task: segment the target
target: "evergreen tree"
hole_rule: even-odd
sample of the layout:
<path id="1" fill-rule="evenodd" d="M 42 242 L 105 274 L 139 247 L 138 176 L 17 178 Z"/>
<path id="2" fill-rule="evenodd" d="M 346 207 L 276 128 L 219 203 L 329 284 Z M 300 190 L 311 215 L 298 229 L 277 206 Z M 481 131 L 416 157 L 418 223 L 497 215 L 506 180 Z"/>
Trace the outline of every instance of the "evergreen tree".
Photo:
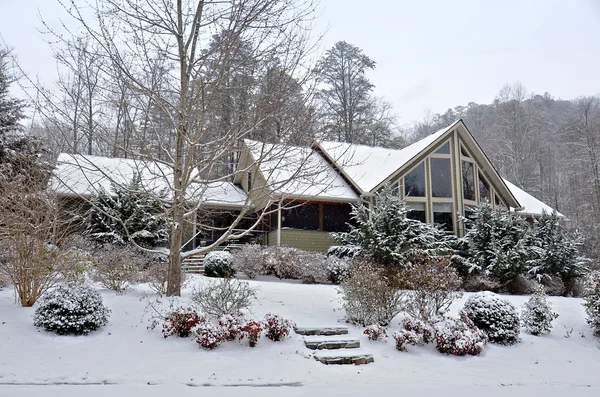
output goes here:
<path id="1" fill-rule="evenodd" d="M 94 200 L 86 230 L 87 235 L 100 242 L 124 245 L 131 241 L 141 246 L 148 247 L 153 247 L 163 242 L 167 241 L 168 235 L 166 218 L 161 208 L 161 197 L 144 191 L 140 175 L 134 175 L 132 181 L 126 186 L 113 185 L 114 195 L 111 195 L 107 192 L 101 192 Z"/>
<path id="2" fill-rule="evenodd" d="M 410 209 L 406 207 L 405 202 L 392 195 L 391 191 L 388 186 L 382 193 L 377 195 L 377 204 L 374 210 L 362 203 L 353 206 L 351 216 L 356 226 L 351 225 L 348 233 L 332 233 L 331 238 L 345 245 L 353 245 L 361 248 L 361 255 L 387 266 L 401 266 L 411 261 L 422 260 L 423 256 L 432 258 L 436 256 L 450 253 L 449 242 L 452 238 L 437 227 L 415 220 L 406 217 Z"/>
<path id="3" fill-rule="evenodd" d="M 552 321 L 558 317 L 558 314 L 552 312 L 551 306 L 546 297 L 543 286 L 539 285 L 534 292 L 530 299 L 525 303 L 523 312 L 522 313 L 522 322 L 527 331 L 533 335 L 537 336 L 551 331 L 552 325 Z"/>
<path id="4" fill-rule="evenodd" d="M 477 206 L 473 212 L 471 219 L 462 218 L 467 228 L 467 232 L 461 240 L 465 247 L 463 254 L 467 258 L 463 263 L 463 268 L 458 270 L 462 274 L 475 274 L 483 272 L 494 277 L 505 285 L 523 273 L 528 262 L 532 257 L 534 252 L 532 236 L 527 223 L 522 217 L 500 210 L 494 211 L 489 203 L 484 202 Z"/>
<path id="5" fill-rule="evenodd" d="M 575 281 L 586 274 L 588 270 L 586 265 L 590 260 L 579 255 L 579 249 L 584 243 L 579 235 L 570 233 L 564 228 L 556 211 L 549 213 L 544 212 L 540 218 L 536 220 L 533 232 L 533 237 L 536 250 L 536 256 L 528 263 L 528 273 L 537 277 L 540 282 L 543 278 L 552 277 L 560 277 L 565 285 L 565 293 L 570 292 Z"/>

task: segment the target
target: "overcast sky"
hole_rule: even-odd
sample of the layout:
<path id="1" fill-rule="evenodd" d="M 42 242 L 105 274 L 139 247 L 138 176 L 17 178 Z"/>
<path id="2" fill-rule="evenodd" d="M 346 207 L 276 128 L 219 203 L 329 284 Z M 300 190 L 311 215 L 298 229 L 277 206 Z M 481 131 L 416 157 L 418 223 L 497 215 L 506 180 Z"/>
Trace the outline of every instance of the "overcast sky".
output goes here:
<path id="1" fill-rule="evenodd" d="M 401 0 L 321 0 L 321 9 L 315 27 L 318 32 L 328 30 L 320 47 L 324 51 L 337 41 L 344 40 L 359 47 L 378 64 L 368 76 L 375 85 L 375 94 L 384 97 L 393 104 L 402 124 L 422 118 L 425 111 L 442 112 L 451 107 L 470 102 L 489 103 L 504 84 L 519 81 L 530 91 L 541 94 L 547 92 L 564 99 L 600 93 L 600 0 L 452 0 L 409 1 Z M 56 22 L 60 15 L 55 0 L 0 0 L 0 39 L 13 48 L 26 72 L 46 81 L 55 80 L 55 67 L 50 50 L 40 33 L 40 12 L 47 20 Z"/>

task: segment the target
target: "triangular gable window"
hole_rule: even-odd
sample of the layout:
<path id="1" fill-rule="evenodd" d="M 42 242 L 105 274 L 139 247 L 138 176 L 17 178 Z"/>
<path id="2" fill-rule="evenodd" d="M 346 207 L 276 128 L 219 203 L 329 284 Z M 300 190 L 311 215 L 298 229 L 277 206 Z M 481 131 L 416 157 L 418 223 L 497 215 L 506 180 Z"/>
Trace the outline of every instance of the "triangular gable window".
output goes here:
<path id="1" fill-rule="evenodd" d="M 438 154 L 450 154 L 450 147 L 449 142 L 447 142 L 439 148 L 435 153 Z"/>

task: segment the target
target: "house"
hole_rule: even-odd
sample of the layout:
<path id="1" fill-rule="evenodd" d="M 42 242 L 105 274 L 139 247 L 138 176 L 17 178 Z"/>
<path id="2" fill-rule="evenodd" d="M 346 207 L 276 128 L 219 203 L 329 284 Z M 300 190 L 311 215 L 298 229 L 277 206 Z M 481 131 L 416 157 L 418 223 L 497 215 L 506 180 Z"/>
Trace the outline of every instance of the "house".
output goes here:
<path id="1" fill-rule="evenodd" d="M 315 142 L 309 147 L 293 147 L 288 145 L 263 143 L 249 140 L 243 141 L 233 182 L 199 183 L 187 192 L 188 199 L 199 204 L 197 209 L 211 209 L 207 230 L 200 230 L 199 225 L 207 225 L 206 219 L 198 223 L 198 214 L 191 218 L 185 232 L 188 249 L 215 241 L 215 234 L 243 209 L 250 209 L 249 224 L 262 217 L 262 221 L 248 240 L 267 245 L 285 245 L 313 251 L 325 251 L 333 244 L 328 233 L 347 230 L 352 204 L 360 200 L 372 206 L 376 206 L 376 195 L 387 185 L 399 199 L 404 199 L 411 210 L 407 216 L 420 221 L 439 225 L 449 232 L 459 235 L 465 233 L 458 216 L 466 216 L 480 202 L 487 199 L 493 206 L 534 217 L 553 211 L 550 207 L 501 177 L 461 119 L 447 127 L 405 148 L 398 150 L 335 142 Z M 154 190 L 166 187 L 170 171 L 153 163 L 147 164 L 140 161 L 60 154 L 53 188 L 62 196 L 77 197 L 94 194 L 100 185 L 108 192 L 111 188 L 111 181 L 127 182 L 136 172 L 142 174 L 145 185 Z"/>

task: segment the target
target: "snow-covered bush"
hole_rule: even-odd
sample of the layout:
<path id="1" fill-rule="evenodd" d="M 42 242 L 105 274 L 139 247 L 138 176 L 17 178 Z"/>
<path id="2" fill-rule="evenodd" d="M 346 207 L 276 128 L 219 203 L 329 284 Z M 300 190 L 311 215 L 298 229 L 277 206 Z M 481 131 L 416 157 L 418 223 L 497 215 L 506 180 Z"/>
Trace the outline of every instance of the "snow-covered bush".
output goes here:
<path id="1" fill-rule="evenodd" d="M 182 338 L 186 338 L 190 336 L 193 329 L 201 322 L 201 318 L 196 312 L 191 309 L 177 308 L 167 314 L 164 320 L 162 328 L 163 338 L 167 338 L 174 335 Z"/>
<path id="2" fill-rule="evenodd" d="M 141 252 L 137 251 L 130 247 L 110 244 L 106 244 L 93 251 L 96 258 L 96 263 L 93 270 L 92 275 L 93 280 L 100 283 L 106 288 L 117 292 L 122 293 L 132 285 L 139 281 L 139 270 L 141 266 L 145 265 L 148 259 Z"/>
<path id="3" fill-rule="evenodd" d="M 228 313 L 221 316 L 218 321 L 219 327 L 221 327 L 223 331 L 223 335 L 225 339 L 229 341 L 233 341 L 241 337 L 241 329 L 243 325 L 242 321 L 239 316 L 233 315 Z"/>
<path id="4" fill-rule="evenodd" d="M 263 324 L 266 333 L 266 337 L 274 341 L 280 341 L 284 339 L 289 335 L 291 331 L 295 326 L 294 322 L 290 320 L 284 318 L 278 315 L 267 313 Z"/>
<path id="5" fill-rule="evenodd" d="M 249 347 L 255 347 L 261 335 L 263 329 L 263 325 L 259 322 L 251 320 L 244 323 L 240 329 L 241 333 L 241 338 L 247 338 L 249 342 Z"/>
<path id="6" fill-rule="evenodd" d="M 583 295 L 585 300 L 584 305 L 587 315 L 586 322 L 592 327 L 594 335 L 600 337 L 600 272 L 594 272 L 588 281 Z"/>
<path id="7" fill-rule="evenodd" d="M 463 278 L 463 282 L 461 287 L 464 291 L 469 292 L 479 292 L 484 291 L 495 292 L 499 292 L 502 286 L 499 282 L 483 274 L 476 274 L 478 275 L 473 275 Z"/>
<path id="8" fill-rule="evenodd" d="M 232 256 L 229 252 L 225 251 L 212 251 L 207 253 L 204 259 L 204 275 L 207 277 L 220 277 L 229 278 L 235 276 L 235 270 L 233 267 L 233 261 Z"/>
<path id="9" fill-rule="evenodd" d="M 454 268 L 450 266 L 448 257 L 440 257 L 430 258 L 425 256 L 420 258 L 415 257 L 411 265 L 403 273 L 407 288 L 411 290 L 407 295 L 405 311 L 412 316 L 425 321 L 429 321 L 442 312 L 446 311 L 453 301 L 461 295 L 456 291 L 461 286 L 461 282 Z"/>
<path id="10" fill-rule="evenodd" d="M 313 283 L 323 283 L 327 282 L 326 258 L 323 254 L 305 251 L 294 248 L 278 246 L 280 247 L 267 247 L 265 254 L 265 264 L 268 273 L 271 273 L 281 279 L 299 279 L 308 284 Z"/>
<path id="11" fill-rule="evenodd" d="M 265 249 L 261 246 L 257 244 L 247 244 L 232 253 L 232 263 L 236 272 L 243 272 L 248 278 L 253 279 L 258 275 L 266 274 L 265 261 Z"/>
<path id="12" fill-rule="evenodd" d="M 552 321 L 558 317 L 558 314 L 552 312 L 551 306 L 546 297 L 543 286 L 539 285 L 535 290 L 532 296 L 525 304 L 522 313 L 522 319 L 523 325 L 529 333 L 537 336 L 551 331 L 552 326 Z"/>
<path id="13" fill-rule="evenodd" d="M 44 293 L 38 302 L 38 306 L 34 315 L 34 325 L 50 332 L 54 332 L 60 335 L 82 335 L 98 329 L 107 324 L 110 310 L 103 305 L 102 298 L 99 292 L 84 284 L 73 282 L 69 282 Z"/>
<path id="14" fill-rule="evenodd" d="M 351 265 L 349 259 L 343 259 L 333 256 L 327 256 L 326 263 L 327 277 L 330 282 L 337 285 L 346 280 L 350 277 L 351 271 Z"/>
<path id="15" fill-rule="evenodd" d="M 367 335 L 369 340 L 375 341 L 387 336 L 387 333 L 385 328 L 380 326 L 376 324 L 372 324 L 368 326 L 367 326 L 363 333 L 363 334 Z"/>
<path id="16" fill-rule="evenodd" d="M 468 318 L 473 322 L 476 327 L 486 333 L 490 342 L 507 345 L 514 344 L 518 342 L 520 327 L 520 319 L 516 308 L 509 301 L 501 299 L 496 294 L 483 292 L 472 296 L 465 302 L 463 310 Z"/>
<path id="17" fill-rule="evenodd" d="M 242 310 L 248 309 L 256 299 L 256 289 L 251 287 L 247 282 L 241 281 L 234 279 L 225 278 L 216 280 L 212 282 L 203 283 L 198 289 L 193 292 L 191 297 L 192 301 L 196 303 L 206 315 L 215 320 L 225 314 L 240 315 Z"/>
<path id="18" fill-rule="evenodd" d="M 403 310 L 403 296 L 405 293 L 400 291 L 388 281 L 384 273 L 373 264 L 363 262 L 361 263 L 356 263 L 351 277 L 342 283 L 338 291 L 341 295 L 343 308 L 346 312 L 346 321 L 355 324 L 363 326 L 373 324 L 377 324 L 383 326 L 387 326 L 395 316 Z"/>
<path id="19" fill-rule="evenodd" d="M 196 328 L 196 341 L 203 349 L 211 350 L 217 347 L 223 343 L 226 339 L 222 327 L 216 326 L 206 319 L 202 318 Z"/>
<path id="20" fill-rule="evenodd" d="M 433 341 L 434 337 L 434 328 L 425 322 L 414 318 L 406 318 L 401 322 L 402 328 L 394 333 L 393 336 L 396 342 L 396 349 L 400 351 L 406 351 L 406 345 L 416 346 L 420 346 Z"/>
<path id="21" fill-rule="evenodd" d="M 335 257 L 341 259 L 346 259 L 348 260 L 360 256 L 362 250 L 360 246 L 354 245 L 340 245 L 338 246 L 332 246 L 328 249 L 327 254 L 328 257 Z"/>
<path id="22" fill-rule="evenodd" d="M 396 342 L 396 349 L 400 351 L 406 351 L 406 345 L 417 346 L 422 345 L 423 343 L 422 335 L 419 335 L 417 332 L 404 329 L 400 329 L 393 334 L 393 337 Z"/>
<path id="23" fill-rule="evenodd" d="M 481 353 L 486 345 L 487 339 L 486 334 L 475 326 L 465 313 L 461 312 L 459 319 L 446 317 L 442 318 L 433 325 L 435 334 L 436 348 L 439 352 L 447 354 L 459 356 L 470 355 L 477 355 Z"/>

